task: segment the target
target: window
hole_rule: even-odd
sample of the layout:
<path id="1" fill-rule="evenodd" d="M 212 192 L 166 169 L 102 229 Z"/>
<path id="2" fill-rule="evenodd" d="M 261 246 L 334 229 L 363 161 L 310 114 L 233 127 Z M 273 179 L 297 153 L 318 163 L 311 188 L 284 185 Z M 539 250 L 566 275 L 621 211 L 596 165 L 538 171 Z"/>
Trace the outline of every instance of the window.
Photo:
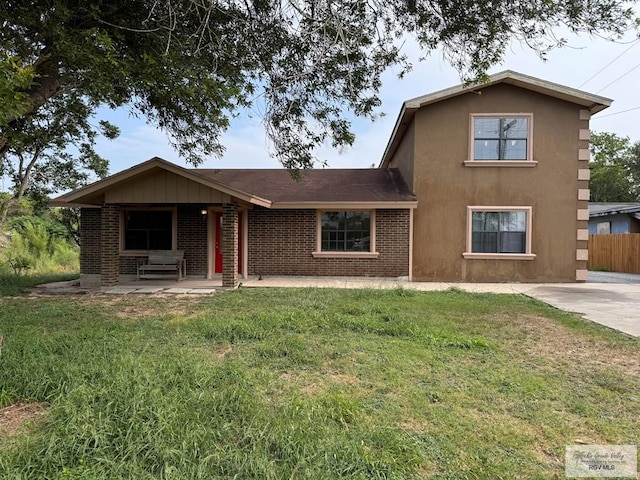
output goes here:
<path id="1" fill-rule="evenodd" d="M 173 210 L 128 210 L 124 211 L 123 228 L 123 250 L 172 250 L 173 242 Z"/>
<path id="2" fill-rule="evenodd" d="M 468 207 L 468 226 L 467 251 L 462 255 L 466 258 L 507 258 L 530 259 L 536 257 L 531 252 L 531 207 Z"/>
<path id="3" fill-rule="evenodd" d="M 484 165 L 495 166 L 533 166 L 531 146 L 532 114 L 504 115 L 471 114 L 471 125 L 472 133 L 470 145 L 470 159 L 464 164 L 476 166 Z"/>
<path id="4" fill-rule="evenodd" d="M 321 252 L 369 252 L 371 249 L 371 212 L 367 211 L 336 211 L 334 212 L 322 212 L 321 219 Z"/>
<path id="5" fill-rule="evenodd" d="M 611 222 L 601 222 L 597 223 L 597 234 L 610 234 L 611 232 Z"/>

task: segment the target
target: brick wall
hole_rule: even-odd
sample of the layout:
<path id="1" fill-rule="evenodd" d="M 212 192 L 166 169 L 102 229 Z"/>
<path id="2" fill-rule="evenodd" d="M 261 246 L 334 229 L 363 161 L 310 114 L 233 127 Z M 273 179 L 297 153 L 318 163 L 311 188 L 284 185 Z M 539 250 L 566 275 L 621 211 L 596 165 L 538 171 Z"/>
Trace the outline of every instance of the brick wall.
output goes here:
<path id="1" fill-rule="evenodd" d="M 187 275 L 198 275 L 205 276 L 207 272 L 207 216 L 201 214 L 201 211 L 207 207 L 203 205 L 178 206 L 177 213 L 177 249 L 185 251 L 184 257 L 186 262 L 187 270 Z"/>
<path id="2" fill-rule="evenodd" d="M 223 260 L 223 286 L 234 288 L 238 285 L 238 274 L 237 270 L 238 260 L 238 242 L 239 228 L 238 223 L 239 219 L 237 205 L 234 203 L 227 203 L 223 205 L 223 219 L 221 245 Z"/>
<path id="3" fill-rule="evenodd" d="M 138 266 L 145 262 L 147 260 L 147 256 L 120 256 L 119 261 L 119 271 L 121 275 L 136 275 Z"/>
<path id="4" fill-rule="evenodd" d="M 101 211 L 101 233 L 102 237 L 101 248 L 101 264 L 102 286 L 109 286 L 118 284 L 119 278 L 119 238 L 120 210 L 117 205 L 104 205 Z"/>
<path id="5" fill-rule="evenodd" d="M 101 210 L 98 208 L 81 208 L 79 229 L 80 237 L 80 274 L 101 274 L 101 252 L 102 248 L 101 239 Z"/>
<path id="6" fill-rule="evenodd" d="M 408 275 L 409 241 L 409 210 L 376 210 L 376 249 L 379 254 L 378 258 L 347 258 L 337 259 L 313 258 L 312 252 L 316 250 L 316 210 L 270 210 L 258 207 L 249 211 L 248 220 L 248 240 L 249 246 L 248 273 L 252 275 L 362 276 L 398 277 Z"/>

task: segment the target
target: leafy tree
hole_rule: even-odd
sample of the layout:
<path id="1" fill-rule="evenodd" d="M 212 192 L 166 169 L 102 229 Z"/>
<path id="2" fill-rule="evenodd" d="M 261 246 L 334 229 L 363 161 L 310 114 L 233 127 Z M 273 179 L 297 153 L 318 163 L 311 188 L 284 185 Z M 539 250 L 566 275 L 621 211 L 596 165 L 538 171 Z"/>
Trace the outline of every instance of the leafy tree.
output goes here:
<path id="1" fill-rule="evenodd" d="M 501 60 L 511 39 L 523 41 L 542 56 L 548 49 L 566 43 L 554 34 L 557 27 L 568 27 L 571 31 L 618 37 L 634 24 L 633 11 L 623 0 L 514 0 L 508 1 L 466 0 L 449 2 L 434 0 L 330 0 L 109 0 L 5 0 L 0 3 L 0 49 L 21 61 L 20 68 L 31 70 L 36 78 L 26 87 L 14 89 L 25 96 L 20 112 L 3 112 L 9 124 L 35 113 L 61 95 L 74 95 L 92 111 L 100 104 L 115 108 L 125 105 L 168 133 L 179 153 L 196 166 L 207 155 L 223 153 L 220 137 L 239 108 L 252 106 L 261 112 L 275 154 L 286 167 L 311 167 L 315 147 L 328 140 L 335 146 L 350 144 L 355 140 L 344 110 L 373 119 L 381 102 L 378 96 L 382 74 L 389 66 L 399 66 L 402 75 L 410 66 L 399 47 L 404 35 L 413 35 L 425 54 L 441 46 L 448 61 L 459 69 L 464 79 L 482 80 L 484 71 Z M 11 146 L 11 139 L 0 131 L 0 154 Z"/>
<path id="2" fill-rule="evenodd" d="M 74 188 L 87 183 L 93 176 L 104 177 L 108 172 L 108 162 L 97 154 L 94 148 L 98 130 L 90 123 L 91 107 L 87 106 L 84 99 L 64 94 L 52 98 L 34 114 L 16 119 L 4 128 L 4 133 L 8 143 L 0 165 L 0 174 L 9 177 L 13 184 L 13 194 L 9 199 L 0 200 L 0 228 L 4 223 L 10 210 L 21 201 L 24 196 L 29 192 L 34 206 L 42 204 L 47 195 L 59 190 Z M 110 139 L 118 135 L 118 129 L 106 122 L 100 122 L 99 131 Z"/>
<path id="3" fill-rule="evenodd" d="M 632 147 L 628 137 L 620 137 L 614 133 L 592 133 L 590 145 L 591 155 L 590 167 L 591 171 L 590 186 L 590 200 L 594 202 L 629 202 L 636 201 L 638 197 L 634 189 L 630 172 Z M 640 166 L 640 161 L 635 163 Z"/>
<path id="4" fill-rule="evenodd" d="M 640 201 L 640 141 L 636 141 L 628 150 L 627 169 L 631 183 L 631 191 L 636 201 Z"/>
<path id="5" fill-rule="evenodd" d="M 20 115 L 26 106 L 27 98 L 27 93 L 23 90 L 28 88 L 34 79 L 35 75 L 33 66 L 23 66 L 20 59 L 17 57 L 5 56 L 0 58 L 0 126 L 7 125 L 8 121 Z"/>

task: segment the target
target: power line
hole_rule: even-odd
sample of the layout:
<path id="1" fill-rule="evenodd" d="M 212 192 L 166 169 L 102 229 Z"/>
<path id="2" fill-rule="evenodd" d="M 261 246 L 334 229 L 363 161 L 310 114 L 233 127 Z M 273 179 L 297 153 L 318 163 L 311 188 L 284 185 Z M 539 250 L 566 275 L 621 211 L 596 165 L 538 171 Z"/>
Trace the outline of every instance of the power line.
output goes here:
<path id="1" fill-rule="evenodd" d="M 598 120 L 604 118 L 621 114 L 640 109 L 640 105 L 629 109 L 609 114 L 595 117 L 591 119 L 591 121 Z"/>
<path id="2" fill-rule="evenodd" d="M 599 93 L 618 81 L 636 69 L 640 67 L 640 64 L 638 64 L 632 68 L 611 82 L 604 87 L 597 91 L 596 93 Z"/>
<path id="3" fill-rule="evenodd" d="M 640 42 L 640 39 L 637 39 L 625 50 L 620 54 L 599 70 L 579 86 L 577 88 L 581 88 L 590 81 L 612 64 Z"/>

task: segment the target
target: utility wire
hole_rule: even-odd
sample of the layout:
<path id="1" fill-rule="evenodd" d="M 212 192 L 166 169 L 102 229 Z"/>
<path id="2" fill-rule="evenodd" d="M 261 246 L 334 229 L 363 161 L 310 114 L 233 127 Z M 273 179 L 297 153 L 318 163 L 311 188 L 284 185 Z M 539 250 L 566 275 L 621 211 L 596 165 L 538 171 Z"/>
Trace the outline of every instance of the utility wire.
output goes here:
<path id="1" fill-rule="evenodd" d="M 617 60 L 621 57 L 640 42 L 640 39 L 637 39 L 625 50 L 620 54 L 599 70 L 579 86 L 577 88 L 581 88 L 598 75 Z"/>
<path id="2" fill-rule="evenodd" d="M 640 67 L 640 64 L 638 64 L 632 68 L 611 82 L 604 87 L 597 91 L 596 93 L 599 93 L 618 81 L 636 69 Z"/>
<path id="3" fill-rule="evenodd" d="M 591 121 L 598 120 L 604 118 L 621 114 L 640 109 L 640 105 L 629 109 L 600 116 L 595 117 L 591 119 Z"/>

